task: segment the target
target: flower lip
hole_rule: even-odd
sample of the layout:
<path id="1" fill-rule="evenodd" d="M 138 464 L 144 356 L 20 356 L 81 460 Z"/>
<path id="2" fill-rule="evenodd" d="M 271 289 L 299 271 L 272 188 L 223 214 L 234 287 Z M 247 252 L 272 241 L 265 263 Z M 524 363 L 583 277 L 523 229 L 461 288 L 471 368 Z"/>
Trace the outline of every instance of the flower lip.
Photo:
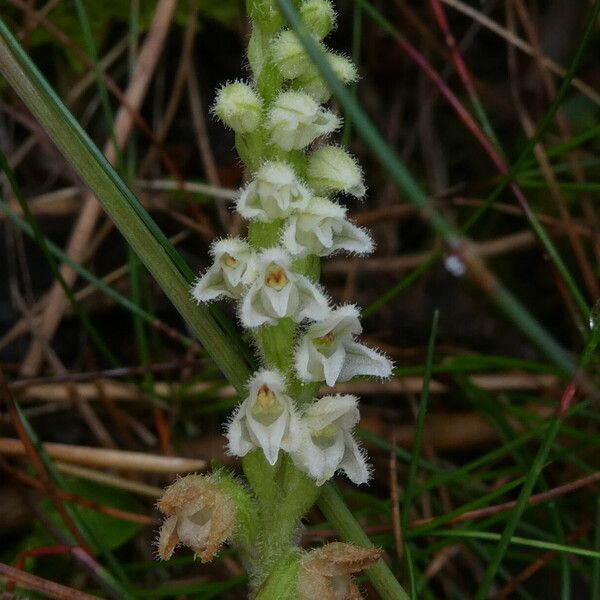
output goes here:
<path id="1" fill-rule="evenodd" d="M 275 264 L 271 264 L 267 269 L 265 276 L 265 282 L 267 286 L 276 290 L 279 291 L 289 283 L 289 279 L 287 277 L 284 269 L 280 266 Z"/>
<path id="2" fill-rule="evenodd" d="M 282 375 L 276 371 L 262 370 L 255 373 L 248 383 L 248 396 L 238 407 L 228 426 L 227 435 L 230 453 L 242 457 L 255 448 L 261 448 L 269 464 L 274 465 L 277 461 L 279 450 L 291 451 L 297 444 L 298 419 L 293 402 L 285 392 L 285 383 Z"/>

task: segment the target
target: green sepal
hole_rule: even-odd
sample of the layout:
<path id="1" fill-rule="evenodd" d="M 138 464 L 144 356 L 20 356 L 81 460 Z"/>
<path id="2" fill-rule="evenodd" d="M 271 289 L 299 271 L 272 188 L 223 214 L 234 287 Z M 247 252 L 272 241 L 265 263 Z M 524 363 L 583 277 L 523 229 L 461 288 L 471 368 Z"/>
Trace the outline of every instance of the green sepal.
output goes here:
<path id="1" fill-rule="evenodd" d="M 315 481 L 302 471 L 295 467 L 292 460 L 289 455 L 285 455 L 282 459 L 282 464 L 279 475 L 285 500 L 282 504 L 281 509 L 282 521 L 293 523 L 294 530 L 298 523 L 316 502 L 321 492 L 321 488 L 316 485 Z"/>
<path id="2" fill-rule="evenodd" d="M 262 164 L 265 150 L 263 129 L 260 127 L 255 131 L 243 134 L 239 133 L 235 133 L 235 143 L 236 149 L 240 158 L 251 172 L 258 170 Z"/>
<path id="3" fill-rule="evenodd" d="M 293 548 L 278 561 L 272 569 L 269 575 L 257 591 L 253 600 L 298 600 L 298 578 L 300 563 L 303 553 L 297 548 Z"/>
<path id="4" fill-rule="evenodd" d="M 266 325 L 259 328 L 254 331 L 254 336 L 263 356 L 264 361 L 268 369 L 276 369 L 285 374 L 290 370 L 295 344 L 295 335 L 296 325 L 291 318 L 283 318 L 278 320 L 277 324 L 272 326 Z"/>
<path id="5" fill-rule="evenodd" d="M 261 449 L 255 449 L 243 457 L 242 464 L 244 473 L 257 499 L 262 511 L 267 506 L 273 507 L 277 502 L 279 495 L 279 490 L 275 478 L 281 459 L 273 466 L 268 464 Z"/>
<path id="6" fill-rule="evenodd" d="M 252 563 L 252 559 L 256 552 L 256 546 L 258 542 L 259 531 L 258 506 L 247 487 L 230 472 L 224 469 L 220 469 L 212 474 L 212 480 L 229 498 L 236 508 L 235 527 L 231 539 L 232 543 L 246 563 Z"/>
<path id="7" fill-rule="evenodd" d="M 292 265 L 294 271 L 304 275 L 314 282 L 318 282 L 320 278 L 320 257 L 313 255 L 307 255 L 309 256 L 295 259 Z"/>
<path id="8" fill-rule="evenodd" d="M 274 247 L 279 244 L 283 222 L 280 218 L 268 223 L 257 221 L 249 222 L 247 240 L 253 248 L 257 250 Z"/>
<path id="9" fill-rule="evenodd" d="M 251 19 L 259 25 L 266 35 L 271 36 L 278 32 L 285 25 L 285 20 L 277 5 L 276 0 L 247 0 L 247 10 Z"/>

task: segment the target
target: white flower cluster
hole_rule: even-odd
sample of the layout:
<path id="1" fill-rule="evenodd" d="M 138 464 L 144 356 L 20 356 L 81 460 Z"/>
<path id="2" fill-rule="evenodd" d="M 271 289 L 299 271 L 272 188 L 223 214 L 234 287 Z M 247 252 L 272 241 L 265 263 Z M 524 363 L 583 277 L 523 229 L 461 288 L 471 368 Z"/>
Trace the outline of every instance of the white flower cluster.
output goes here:
<path id="1" fill-rule="evenodd" d="M 283 30 L 249 56 L 256 80 L 267 59 L 277 68 L 285 87 L 269 101 L 261 96 L 255 83 L 234 82 L 219 90 L 213 112 L 240 136 L 257 136 L 268 147 L 264 155 L 278 158 L 264 161 L 238 195 L 235 210 L 251 224 L 275 228 L 279 243 L 266 248 L 240 238 L 222 239 L 212 245 L 213 264 L 195 283 L 191 293 L 199 303 L 227 296 L 237 301 L 240 321 L 245 328 L 275 327 L 285 317 L 296 323 L 295 347 L 289 371 L 283 374 L 268 366 L 254 374 L 248 385 L 248 397 L 239 405 L 229 423 L 227 434 L 230 452 L 240 457 L 259 447 L 270 464 L 274 466 L 281 450 L 288 453 L 296 465 L 321 485 L 340 469 L 355 483 L 366 483 L 369 474 L 364 455 L 351 434 L 360 416 L 355 396 L 328 395 L 300 408 L 286 392 L 286 380 L 332 386 L 360 375 L 388 377 L 393 369 L 389 359 L 355 340 L 362 330 L 357 307 L 350 305 L 333 308 L 319 285 L 302 272 L 303 259 L 345 252 L 364 255 L 373 251 L 373 243 L 368 233 L 347 220 L 346 209 L 334 199 L 340 193 L 362 198 L 366 191 L 358 162 L 340 146 L 325 145 L 313 150 L 309 147 L 316 140 L 339 129 L 342 119 L 318 103 L 330 99 L 328 88 L 309 59 L 293 31 Z M 321 41 L 335 23 L 335 14 L 328 0 L 305 0 L 300 10 L 337 75 L 346 83 L 357 80 L 357 72 L 350 60 L 326 50 Z M 303 152 L 303 162 L 298 163 L 298 150 Z M 251 40 L 250 49 L 259 43 Z"/>

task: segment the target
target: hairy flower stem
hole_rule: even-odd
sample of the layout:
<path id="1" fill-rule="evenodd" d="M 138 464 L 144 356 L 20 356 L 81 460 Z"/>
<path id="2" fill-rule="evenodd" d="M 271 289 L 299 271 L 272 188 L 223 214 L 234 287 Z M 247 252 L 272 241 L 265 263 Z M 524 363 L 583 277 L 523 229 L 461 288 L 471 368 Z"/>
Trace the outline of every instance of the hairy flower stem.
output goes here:
<path id="1" fill-rule="evenodd" d="M 288 455 L 281 455 L 274 467 L 270 465 L 258 448 L 246 455 L 243 460 L 244 473 L 257 499 L 260 537 L 257 545 L 259 572 L 251 574 L 257 598 L 283 597 L 279 588 L 286 585 L 286 578 L 277 575 L 297 555 L 294 538 L 301 519 L 318 499 L 320 489 L 311 478 L 295 467 Z M 265 3 L 255 0 L 249 0 L 247 4 L 248 11 L 255 23 L 249 49 L 250 61 L 256 71 L 258 60 L 262 63 L 260 73 L 255 72 L 258 92 L 264 102 L 263 119 L 281 88 L 282 82 L 278 70 L 271 59 L 271 44 L 284 22 L 263 11 Z M 282 318 L 274 325 L 260 327 L 252 332 L 267 368 L 279 370 L 288 377 L 288 390 L 292 398 L 300 405 L 313 397 L 317 384 L 302 385 L 293 374 L 292 361 L 297 326 L 291 318 Z M 256 171 L 265 160 L 283 160 L 294 167 L 299 176 L 305 175 L 307 159 L 302 151 L 284 151 L 267 142 L 263 127 L 259 127 L 254 133 L 236 135 L 236 149 L 249 170 Z M 270 223 L 252 221 L 248 227 L 248 242 L 257 251 L 277 245 L 284 221 L 278 220 Z M 314 281 L 319 280 L 320 262 L 317 256 L 294 260 L 294 270 Z M 264 589 L 260 588 L 268 579 L 272 570 L 273 575 Z"/>

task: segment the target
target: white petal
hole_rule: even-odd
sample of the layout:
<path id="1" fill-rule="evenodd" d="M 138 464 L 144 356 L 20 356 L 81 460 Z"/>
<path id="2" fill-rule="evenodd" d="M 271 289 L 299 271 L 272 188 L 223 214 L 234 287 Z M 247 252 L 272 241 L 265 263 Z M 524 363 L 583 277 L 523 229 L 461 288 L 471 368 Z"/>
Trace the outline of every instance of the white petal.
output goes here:
<path id="1" fill-rule="evenodd" d="M 282 440 L 288 426 L 289 412 L 285 411 L 270 425 L 265 425 L 254 419 L 251 415 L 251 410 L 248 414 L 248 428 L 254 438 L 255 444 L 263 449 L 265 457 L 272 467 L 277 461 L 278 455 Z"/>
<path id="2" fill-rule="evenodd" d="M 357 444 L 351 433 L 347 432 L 345 435 L 345 449 L 343 458 L 339 465 L 339 469 L 343 471 L 354 484 L 359 485 L 369 482 L 370 474 L 370 470 L 366 460 L 366 453 Z"/>
<path id="3" fill-rule="evenodd" d="M 339 379 L 341 371 L 342 371 L 346 357 L 346 353 L 344 347 L 340 345 L 331 356 L 327 357 L 322 356 L 323 376 L 321 379 L 324 379 L 328 386 L 334 386 Z"/>
<path id="4" fill-rule="evenodd" d="M 250 285 L 256 276 L 255 259 L 255 254 L 247 242 L 239 238 L 227 238 L 213 243 L 210 251 L 214 259 L 214 263 L 205 273 L 194 282 L 191 292 L 194 298 L 199 302 L 205 302 L 221 296 L 225 296 L 238 299 L 246 286 Z"/>
<path id="5" fill-rule="evenodd" d="M 309 427 L 314 430 L 319 430 L 332 424 L 339 420 L 342 424 L 345 429 L 353 427 L 360 420 L 360 414 L 358 408 L 358 400 L 355 396 L 349 395 L 337 395 L 333 396 L 326 396 L 313 403 L 305 412 L 304 419 Z"/>
<path id="6" fill-rule="evenodd" d="M 290 219 L 282 235 L 282 243 L 293 255 L 315 254 L 319 256 L 327 256 L 342 250 L 365 255 L 373 250 L 373 243 L 367 232 L 351 223 L 345 218 L 346 210 L 338 204 L 324 198 L 314 197 L 301 213 Z"/>
<path id="7" fill-rule="evenodd" d="M 346 349 L 346 360 L 339 381 L 344 382 L 349 380 L 358 375 L 367 375 L 385 378 L 390 376 L 394 366 L 388 358 L 374 350 L 362 344 L 352 341 L 347 341 L 345 345 Z"/>
<path id="8" fill-rule="evenodd" d="M 333 132 L 341 126 L 341 120 L 335 114 L 319 106 L 311 97 L 304 93 L 295 91 L 287 91 L 281 93 L 274 101 L 267 119 L 267 126 L 272 142 L 283 150 L 303 149 L 318 137 Z"/>
<path id="9" fill-rule="evenodd" d="M 296 285 L 300 295 L 300 304 L 299 311 L 294 315 L 290 315 L 296 322 L 300 322 L 305 319 L 316 321 L 322 320 L 329 313 L 329 302 L 327 298 L 319 288 L 307 278 L 301 275 L 297 275 Z"/>
<path id="10" fill-rule="evenodd" d="M 273 465 L 277 462 L 279 450 L 283 448 L 294 447 L 297 442 L 297 419 L 293 402 L 285 393 L 283 376 L 275 371 L 261 370 L 254 374 L 248 384 L 248 397 L 241 406 L 240 411 L 244 413 L 246 421 L 246 432 L 252 446 L 261 448 L 269 464 Z M 264 395 L 259 401 L 260 396 L 266 386 L 268 394 L 266 404 Z"/>
<path id="11" fill-rule="evenodd" d="M 246 412 L 246 401 L 237 407 L 227 427 L 226 435 L 228 442 L 228 450 L 231 455 L 242 457 L 255 447 L 250 438 L 246 423 L 245 410 Z"/>
<path id="12" fill-rule="evenodd" d="M 296 466 L 308 474 L 320 486 L 334 475 L 344 455 L 344 434 L 340 429 L 335 436 L 335 439 L 327 446 L 321 447 L 314 442 L 309 430 L 305 426 L 303 438 L 296 451 L 290 454 Z"/>
<path id="13" fill-rule="evenodd" d="M 216 299 L 221 296 L 234 297 L 230 291 L 224 279 L 222 271 L 219 265 L 212 265 L 204 274 L 195 280 L 191 290 L 191 294 L 197 302 L 205 302 Z"/>
<path id="14" fill-rule="evenodd" d="M 261 283 L 257 280 L 250 288 L 243 297 L 241 302 L 239 315 L 242 325 L 246 328 L 255 328 L 266 324 L 273 325 L 277 322 L 276 318 L 270 316 L 264 312 L 260 298 L 262 287 Z"/>

